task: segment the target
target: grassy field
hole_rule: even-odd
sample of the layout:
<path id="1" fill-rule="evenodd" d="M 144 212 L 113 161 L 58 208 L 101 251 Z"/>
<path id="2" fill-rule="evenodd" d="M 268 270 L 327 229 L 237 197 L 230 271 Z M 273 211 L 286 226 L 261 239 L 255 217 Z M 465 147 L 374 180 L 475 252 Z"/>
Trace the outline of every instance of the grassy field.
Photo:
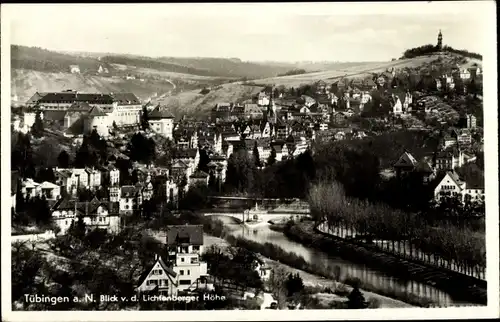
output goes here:
<path id="1" fill-rule="evenodd" d="M 205 95 L 200 94 L 200 89 L 187 91 L 160 99 L 158 102 L 169 107 L 172 113 L 177 116 L 189 113 L 195 114 L 198 116 L 207 116 L 216 103 L 225 102 L 235 102 L 241 100 L 248 99 L 260 92 L 264 87 L 244 85 L 236 83 L 224 84 L 219 88 L 211 91 Z"/>
<path id="2" fill-rule="evenodd" d="M 326 81 L 338 78 L 342 76 L 351 77 L 363 77 L 368 76 L 372 73 L 377 72 L 382 72 L 391 67 L 399 68 L 410 67 L 417 67 L 425 63 L 429 63 L 437 58 L 436 56 L 425 56 L 406 60 L 400 60 L 388 62 L 381 62 L 369 63 L 365 62 L 354 65 L 346 66 L 340 63 L 338 68 L 333 68 L 327 71 L 288 76 L 269 78 L 257 80 L 254 83 L 261 84 L 271 84 L 289 86 L 298 86 L 316 81 L 322 80 Z"/>
<path id="3" fill-rule="evenodd" d="M 31 70 L 19 69 L 13 69 L 11 87 L 12 95 L 17 95 L 18 102 L 24 102 L 32 96 L 36 92 L 60 91 L 70 89 L 85 92 L 132 92 L 141 99 L 147 99 L 155 93 L 160 95 L 173 89 L 173 85 L 165 80 L 147 80 L 143 82 L 139 80 L 128 80 L 117 78 L 94 76 L 85 76 L 76 74 L 43 72 Z"/>

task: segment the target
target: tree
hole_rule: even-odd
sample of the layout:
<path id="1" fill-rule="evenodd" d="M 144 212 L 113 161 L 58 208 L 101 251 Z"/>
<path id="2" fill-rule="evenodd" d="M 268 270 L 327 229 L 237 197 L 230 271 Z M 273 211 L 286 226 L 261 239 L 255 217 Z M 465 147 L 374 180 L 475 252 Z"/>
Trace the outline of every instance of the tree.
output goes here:
<path id="1" fill-rule="evenodd" d="M 303 281 L 299 274 L 292 274 L 290 273 L 286 282 L 287 296 L 290 297 L 297 293 L 301 292 L 304 290 L 304 286 Z"/>
<path id="2" fill-rule="evenodd" d="M 141 126 L 144 131 L 146 131 L 148 128 L 149 130 L 149 118 L 147 108 L 148 107 L 144 106 L 142 111 L 141 118 Z"/>
<path id="3" fill-rule="evenodd" d="M 274 147 L 272 147 L 271 150 L 271 152 L 269 157 L 267 161 L 267 165 L 269 166 L 273 165 L 276 161 L 276 151 Z"/>
<path id="4" fill-rule="evenodd" d="M 42 182 L 46 181 L 50 182 L 55 183 L 56 179 L 55 175 L 52 168 L 50 167 L 46 168 L 40 168 L 38 172 L 35 180 L 38 182 Z"/>
<path id="5" fill-rule="evenodd" d="M 259 151 L 258 148 L 257 141 L 255 141 L 253 151 L 253 155 L 255 164 L 257 168 L 261 168 L 262 164 L 261 166 Z"/>
<path id="6" fill-rule="evenodd" d="M 33 126 L 32 124 L 31 131 L 32 135 L 36 138 L 40 138 L 43 137 L 44 133 L 44 125 L 42 120 L 41 117 L 40 111 L 37 111 L 35 116 L 35 120 Z"/>
<path id="7" fill-rule="evenodd" d="M 226 185 L 229 189 L 233 189 L 240 192 L 247 192 L 252 191 L 255 186 L 256 182 L 255 182 L 257 171 L 255 164 L 254 158 L 244 149 L 240 149 L 232 154 L 228 160 L 228 163 L 226 175 Z"/>
<path id="8" fill-rule="evenodd" d="M 67 232 L 67 236 L 68 235 L 75 238 L 80 241 L 83 241 L 86 234 L 86 225 L 81 216 L 79 216 L 77 220 L 72 222 Z"/>
<path id="9" fill-rule="evenodd" d="M 209 172 L 208 165 L 210 161 L 210 157 L 209 157 L 207 152 L 205 149 L 201 149 L 200 147 L 199 152 L 200 154 L 198 168 L 199 170 L 207 173 Z"/>
<path id="10" fill-rule="evenodd" d="M 368 304 L 357 286 L 355 286 L 350 294 L 349 293 L 347 305 L 348 309 L 363 309 L 368 307 Z"/>
<path id="11" fill-rule="evenodd" d="M 77 168 L 84 168 L 84 167 L 93 165 L 96 161 L 95 158 L 92 158 L 93 155 L 90 146 L 89 138 L 86 136 L 84 136 L 82 143 L 76 153 L 74 161 L 74 166 Z"/>
<path id="12" fill-rule="evenodd" d="M 69 168 L 70 161 L 70 157 L 68 153 L 64 150 L 62 150 L 59 155 L 57 159 L 59 167 L 62 168 Z"/>

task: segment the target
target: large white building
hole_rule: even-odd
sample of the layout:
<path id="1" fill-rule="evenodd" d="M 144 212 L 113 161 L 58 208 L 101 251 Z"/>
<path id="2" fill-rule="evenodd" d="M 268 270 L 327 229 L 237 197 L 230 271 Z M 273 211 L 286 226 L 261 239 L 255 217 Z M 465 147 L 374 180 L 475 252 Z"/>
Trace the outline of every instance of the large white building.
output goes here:
<path id="1" fill-rule="evenodd" d="M 124 125 L 133 125 L 140 122 L 142 110 L 142 105 L 139 99 L 133 93 L 111 93 L 107 94 L 97 93 L 83 93 L 71 90 L 60 92 L 36 92 L 26 103 L 26 107 L 36 107 L 43 111 L 68 111 L 85 113 L 90 112 L 89 108 L 98 107 L 99 114 L 105 113 L 107 117 L 106 123 L 109 127 L 115 122 L 117 126 Z"/>

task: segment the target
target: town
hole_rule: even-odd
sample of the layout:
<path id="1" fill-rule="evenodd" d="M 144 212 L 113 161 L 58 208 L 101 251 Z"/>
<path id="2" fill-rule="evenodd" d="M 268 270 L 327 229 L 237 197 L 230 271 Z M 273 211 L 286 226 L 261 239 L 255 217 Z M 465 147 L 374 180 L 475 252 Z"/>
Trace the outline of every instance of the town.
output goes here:
<path id="1" fill-rule="evenodd" d="M 11 109 L 11 132 L 12 301 L 14 310 L 179 310 L 252 309 L 346 309 L 389 307 L 441 307 L 486 304 L 486 288 L 483 84 L 482 65 L 445 46 L 441 30 L 436 45 L 407 51 L 403 60 L 425 55 L 434 57 L 431 62 L 412 67 L 392 67 L 363 76 L 349 75 L 317 80 L 298 86 L 263 84 L 248 79 L 243 85 L 263 88 L 256 95 L 245 100 L 216 102 L 206 118 L 193 115 L 175 116 L 170 107 L 150 100 L 144 101 L 131 92 L 82 92 L 71 87 L 59 92 L 34 92 L 26 102 Z M 74 298 L 93 294 L 96 301 L 26 302 L 27 294 Z M 72 64 L 67 71 L 80 73 L 80 67 Z M 105 67 L 99 66 L 98 73 L 108 73 Z M 119 301 L 137 296 L 137 301 Z"/>

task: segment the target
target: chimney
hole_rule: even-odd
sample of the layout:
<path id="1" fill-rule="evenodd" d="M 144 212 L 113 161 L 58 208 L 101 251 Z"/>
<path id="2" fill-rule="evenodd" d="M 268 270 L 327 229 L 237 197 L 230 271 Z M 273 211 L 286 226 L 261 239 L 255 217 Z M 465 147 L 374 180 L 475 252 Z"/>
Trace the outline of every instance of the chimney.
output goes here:
<path id="1" fill-rule="evenodd" d="M 155 255 L 155 261 L 159 259 L 159 256 L 156 252 Z"/>

